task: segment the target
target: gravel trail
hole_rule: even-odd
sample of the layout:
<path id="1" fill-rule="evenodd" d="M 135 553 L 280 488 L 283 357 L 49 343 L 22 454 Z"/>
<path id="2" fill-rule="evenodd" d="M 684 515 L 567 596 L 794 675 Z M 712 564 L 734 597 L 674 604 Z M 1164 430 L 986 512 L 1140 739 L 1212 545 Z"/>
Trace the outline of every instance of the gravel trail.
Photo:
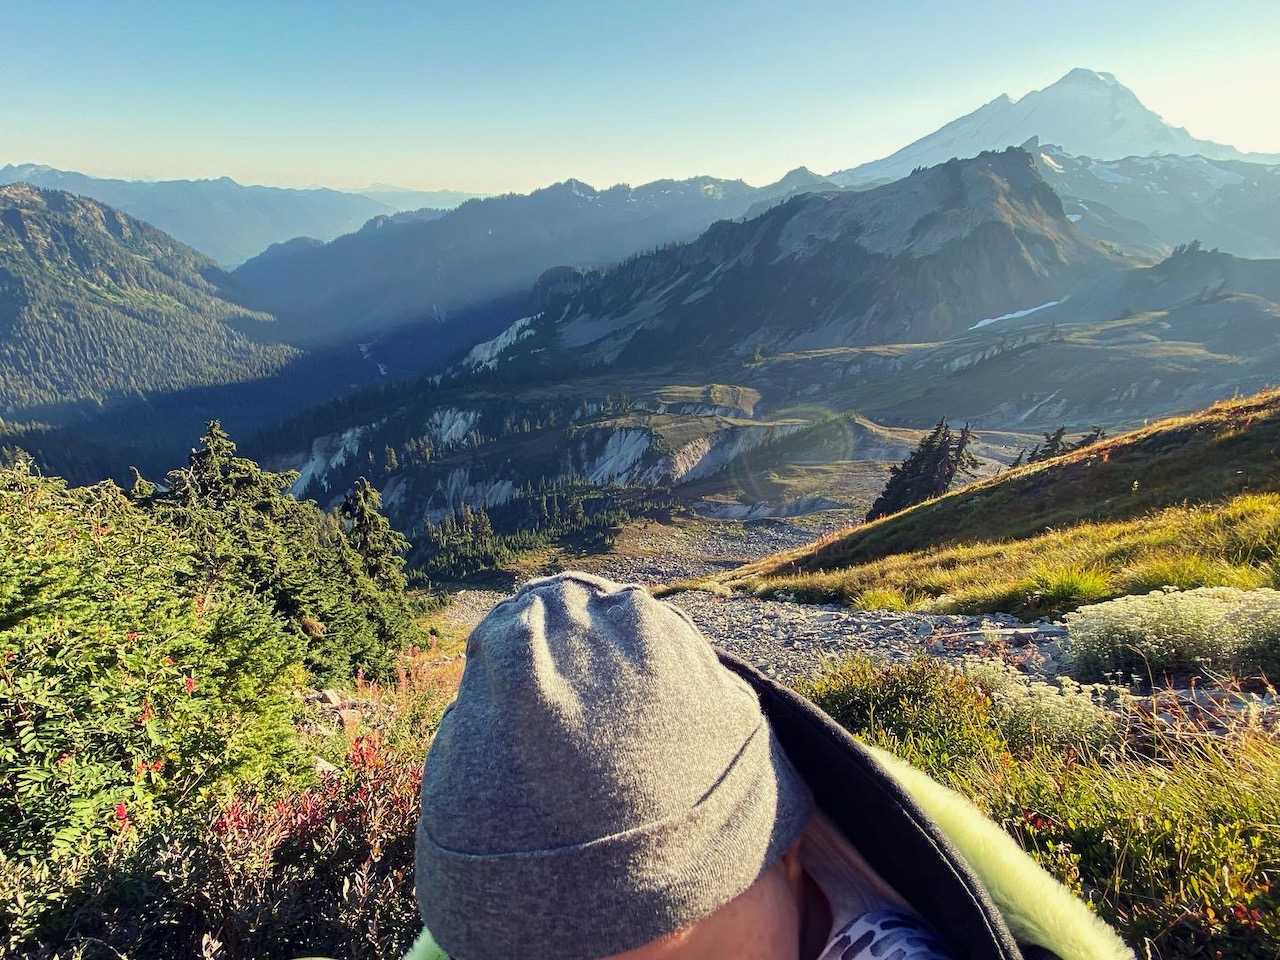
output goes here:
<path id="1" fill-rule="evenodd" d="M 834 605 L 816 605 L 689 591 L 668 598 L 688 614 L 708 639 L 780 679 L 790 680 L 810 674 L 828 658 L 858 653 L 901 662 L 922 653 L 947 657 L 977 654 L 1000 658 L 1030 673 L 1055 674 L 1061 628 L 1051 624 L 1024 624 L 1012 616 L 997 614 L 978 617 L 854 610 Z M 647 531 L 643 544 L 625 543 L 621 552 L 583 559 L 579 567 L 615 580 L 653 585 L 715 573 L 777 551 L 807 543 L 848 519 L 836 514 L 824 525 L 799 525 L 788 521 L 726 522 L 703 524 L 691 530 L 668 528 Z M 468 589 L 454 593 L 444 615 L 460 627 L 474 626 L 506 593 Z"/>
<path id="2" fill-rule="evenodd" d="M 789 680 L 809 675 L 826 660 L 861 652 L 888 661 L 907 661 L 921 654 L 951 658 L 974 654 L 1001 659 L 1029 673 L 1056 674 L 1062 628 L 1048 623 L 1027 624 L 1010 615 L 963 616 L 854 610 L 834 605 L 811 605 L 741 596 L 728 597 L 693 591 L 670 596 L 669 601 L 685 611 L 709 640 L 778 679 Z"/>

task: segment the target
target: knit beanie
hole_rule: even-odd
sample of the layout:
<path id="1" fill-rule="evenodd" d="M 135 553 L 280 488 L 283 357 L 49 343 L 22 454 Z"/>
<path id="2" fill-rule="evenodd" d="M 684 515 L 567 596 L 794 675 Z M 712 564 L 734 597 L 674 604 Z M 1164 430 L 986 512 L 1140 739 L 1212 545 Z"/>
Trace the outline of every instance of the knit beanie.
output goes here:
<path id="1" fill-rule="evenodd" d="M 578 572 L 531 582 L 495 608 L 471 633 L 459 695 L 442 719 L 425 765 L 416 862 L 416 889 L 426 928 L 453 960 L 502 960 L 528 956 L 591 960 L 634 949 L 704 918 L 744 891 L 798 839 L 813 812 L 813 798 L 774 737 L 751 687 L 720 665 L 713 648 L 684 614 L 635 585 L 623 586 Z"/>

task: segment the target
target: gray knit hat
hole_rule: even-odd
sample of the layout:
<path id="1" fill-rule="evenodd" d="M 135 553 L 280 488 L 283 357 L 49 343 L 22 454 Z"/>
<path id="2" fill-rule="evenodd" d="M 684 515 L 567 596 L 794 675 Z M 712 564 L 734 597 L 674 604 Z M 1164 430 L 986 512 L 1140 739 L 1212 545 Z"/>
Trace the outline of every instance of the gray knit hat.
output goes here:
<path id="1" fill-rule="evenodd" d="M 455 960 L 507 960 L 516 956 L 590 960 L 631 950 L 707 916 L 749 887 L 798 838 L 813 810 L 813 798 L 774 737 L 752 688 L 720 665 L 713 649 L 684 614 L 637 586 L 622 586 L 588 575 L 571 573 L 532 582 L 495 608 L 472 632 L 458 698 L 442 719 L 425 767 L 416 861 L 417 891 L 424 922 L 439 945 Z"/>

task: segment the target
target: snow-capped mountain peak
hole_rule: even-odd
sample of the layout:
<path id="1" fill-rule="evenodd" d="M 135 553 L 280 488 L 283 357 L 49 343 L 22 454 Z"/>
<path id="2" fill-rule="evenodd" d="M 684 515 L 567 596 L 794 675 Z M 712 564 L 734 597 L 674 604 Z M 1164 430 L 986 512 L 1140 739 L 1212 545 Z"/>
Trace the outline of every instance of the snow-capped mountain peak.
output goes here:
<path id="1" fill-rule="evenodd" d="M 1135 94 L 1111 73 L 1076 67 L 1048 87 L 1030 92 L 1016 101 L 1004 94 L 885 158 L 832 174 L 830 179 L 848 187 L 903 177 L 916 167 L 934 165 L 955 157 L 972 157 L 983 151 L 1019 145 L 1034 137 L 1056 144 L 1071 153 L 1105 160 L 1160 154 L 1197 154 L 1216 159 L 1247 159 L 1276 163 L 1280 157 L 1245 154 L 1231 146 L 1195 138 L 1183 128 L 1173 126 L 1143 104 Z"/>

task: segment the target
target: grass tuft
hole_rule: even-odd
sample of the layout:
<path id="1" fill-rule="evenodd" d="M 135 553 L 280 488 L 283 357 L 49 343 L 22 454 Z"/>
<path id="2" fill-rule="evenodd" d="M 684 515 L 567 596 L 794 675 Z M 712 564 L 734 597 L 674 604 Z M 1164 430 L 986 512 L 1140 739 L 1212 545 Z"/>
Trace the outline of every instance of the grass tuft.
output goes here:
<path id="1" fill-rule="evenodd" d="M 907 598 L 901 590 L 890 588 L 876 588 L 872 587 L 861 592 L 853 604 L 856 609 L 869 611 L 876 610 L 903 611 L 908 609 L 910 604 Z"/>

